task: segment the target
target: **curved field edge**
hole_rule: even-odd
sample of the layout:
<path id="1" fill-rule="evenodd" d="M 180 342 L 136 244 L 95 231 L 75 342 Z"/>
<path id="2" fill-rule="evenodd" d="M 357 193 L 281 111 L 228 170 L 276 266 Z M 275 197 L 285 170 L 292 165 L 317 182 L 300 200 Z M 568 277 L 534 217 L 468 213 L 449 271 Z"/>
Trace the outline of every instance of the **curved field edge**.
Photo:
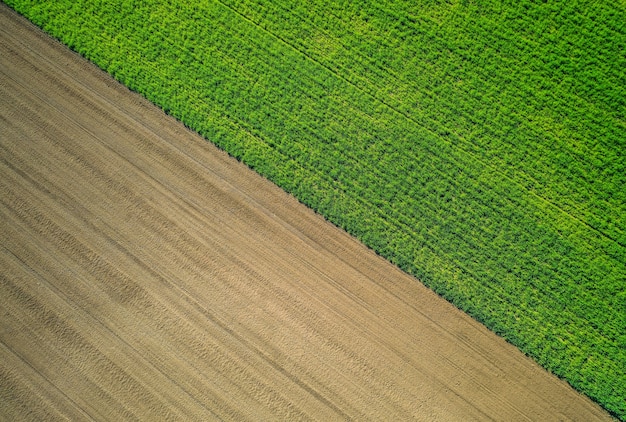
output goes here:
<path id="1" fill-rule="evenodd" d="M 459 146 L 446 125 L 430 126 L 396 104 L 383 100 L 369 88 L 333 66 L 259 24 L 250 15 L 220 3 L 119 5 L 107 4 L 8 2 L 12 7 L 129 86 L 264 175 L 456 304 L 616 415 L 626 417 L 626 379 L 625 296 L 624 292 L 625 256 L 623 244 L 566 208 L 547 200 L 490 157 L 487 146 L 474 146 L 480 153 Z M 438 91 L 422 87 L 424 93 L 436 96 L 446 92 L 445 86 Z M 617 196 L 618 213 L 625 203 Z"/>

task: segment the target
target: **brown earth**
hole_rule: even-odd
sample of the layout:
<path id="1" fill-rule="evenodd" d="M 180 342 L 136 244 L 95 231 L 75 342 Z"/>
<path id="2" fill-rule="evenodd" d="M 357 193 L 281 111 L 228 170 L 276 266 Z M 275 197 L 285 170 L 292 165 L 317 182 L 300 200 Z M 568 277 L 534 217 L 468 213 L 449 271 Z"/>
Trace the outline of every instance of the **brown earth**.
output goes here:
<path id="1" fill-rule="evenodd" d="M 610 420 L 605 412 L 488 330 L 269 183 L 32 26 L 5 6 L 0 4 L 0 420 L 98 419 L 103 420 L 277 420 L 542 420 Z"/>

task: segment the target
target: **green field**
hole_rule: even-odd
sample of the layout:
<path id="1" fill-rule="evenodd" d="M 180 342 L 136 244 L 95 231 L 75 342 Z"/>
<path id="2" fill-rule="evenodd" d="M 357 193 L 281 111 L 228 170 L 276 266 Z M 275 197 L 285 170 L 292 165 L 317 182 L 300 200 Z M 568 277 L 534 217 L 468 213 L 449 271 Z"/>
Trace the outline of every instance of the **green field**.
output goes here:
<path id="1" fill-rule="evenodd" d="M 268 178 L 463 309 L 621 419 L 626 419 L 626 4 L 622 1 L 484 1 L 410 1 L 344 2 L 339 0 L 293 1 L 39 1 L 5 0 L 10 6 L 150 100 Z"/>

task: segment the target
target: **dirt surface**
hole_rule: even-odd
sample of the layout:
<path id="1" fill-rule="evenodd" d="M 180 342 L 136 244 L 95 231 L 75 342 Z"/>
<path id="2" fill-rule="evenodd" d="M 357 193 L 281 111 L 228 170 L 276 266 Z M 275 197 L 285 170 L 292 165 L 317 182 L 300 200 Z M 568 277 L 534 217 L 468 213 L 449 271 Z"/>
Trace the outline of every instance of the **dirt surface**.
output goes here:
<path id="1" fill-rule="evenodd" d="M 609 420 L 608 414 L 479 324 L 266 181 L 47 36 L 0 3 L 0 420 L 98 419 L 103 420 L 347 420 Z"/>

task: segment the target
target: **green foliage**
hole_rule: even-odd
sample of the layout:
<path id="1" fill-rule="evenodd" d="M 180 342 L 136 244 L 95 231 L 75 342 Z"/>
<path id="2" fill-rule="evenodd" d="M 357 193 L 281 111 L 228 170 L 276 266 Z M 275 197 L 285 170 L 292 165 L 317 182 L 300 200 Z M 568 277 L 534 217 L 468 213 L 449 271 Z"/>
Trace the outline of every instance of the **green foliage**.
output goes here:
<path id="1" fill-rule="evenodd" d="M 626 121 L 626 9 L 620 2 L 555 1 L 551 2 L 449 2 L 381 1 L 377 2 L 279 1 L 43 1 L 9 0 L 8 4 L 171 114 L 265 176 L 460 307 L 622 419 L 626 417 Z"/>

